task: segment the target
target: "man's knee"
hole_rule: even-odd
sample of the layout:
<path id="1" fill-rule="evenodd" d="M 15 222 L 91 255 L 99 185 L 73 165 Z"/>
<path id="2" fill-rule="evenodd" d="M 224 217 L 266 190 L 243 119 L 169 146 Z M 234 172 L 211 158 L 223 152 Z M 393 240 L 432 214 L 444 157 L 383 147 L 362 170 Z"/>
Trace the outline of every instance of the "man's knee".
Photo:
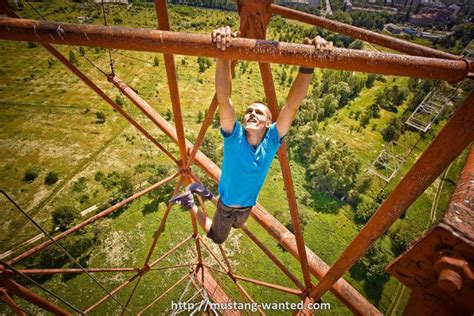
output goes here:
<path id="1" fill-rule="evenodd" d="M 220 244 L 224 243 L 228 236 L 219 236 L 213 233 L 212 229 L 208 232 L 207 237 L 214 241 L 214 243 L 219 244 Z"/>

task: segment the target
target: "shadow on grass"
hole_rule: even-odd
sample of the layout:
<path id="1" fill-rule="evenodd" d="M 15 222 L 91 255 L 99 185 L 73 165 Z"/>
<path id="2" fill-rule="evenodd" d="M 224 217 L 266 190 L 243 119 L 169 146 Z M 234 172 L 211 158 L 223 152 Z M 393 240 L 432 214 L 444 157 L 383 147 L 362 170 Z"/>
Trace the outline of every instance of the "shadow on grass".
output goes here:
<path id="1" fill-rule="evenodd" d="M 310 201 L 311 206 L 315 207 L 317 211 L 322 213 L 329 214 L 338 214 L 346 203 L 341 201 L 333 196 L 323 193 L 319 191 L 313 191 L 313 193 L 311 188 L 307 187 L 308 192 L 312 192 L 310 197 Z"/>
<path id="2" fill-rule="evenodd" d="M 367 281 L 367 268 L 362 262 L 358 261 L 350 270 L 350 276 L 354 279 L 358 281 L 365 281 L 363 289 L 364 289 L 365 295 L 368 299 L 372 301 L 376 305 L 378 304 L 382 296 L 383 289 L 385 285 L 389 278 L 381 279 L 374 281 Z"/>

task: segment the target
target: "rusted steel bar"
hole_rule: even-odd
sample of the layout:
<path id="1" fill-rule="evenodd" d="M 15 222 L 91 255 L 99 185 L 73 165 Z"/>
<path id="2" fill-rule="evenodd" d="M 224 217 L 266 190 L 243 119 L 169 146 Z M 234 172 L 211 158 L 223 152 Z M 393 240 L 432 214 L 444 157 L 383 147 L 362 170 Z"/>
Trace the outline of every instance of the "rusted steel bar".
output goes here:
<path id="1" fill-rule="evenodd" d="M 173 269 L 186 267 L 195 266 L 199 263 L 189 263 L 187 264 L 175 265 L 171 266 L 167 266 L 152 268 L 150 268 L 150 271 L 162 270 L 167 269 Z"/>
<path id="2" fill-rule="evenodd" d="M 164 58 L 169 88 L 172 107 L 179 147 L 181 160 L 180 166 L 184 172 L 187 163 L 188 155 L 187 151 L 186 140 L 184 134 L 184 128 L 182 116 L 180 100 L 175 67 L 174 56 L 169 54 L 164 54 Z M 162 30 L 169 31 L 170 28 L 169 23 L 167 5 L 167 0 L 155 0 L 155 11 L 157 16 L 159 27 Z M 199 235 L 196 220 L 194 213 L 190 212 L 191 221 L 194 234 L 195 237 Z M 199 241 L 196 237 L 194 240 L 197 252 L 199 264 L 202 265 L 202 256 Z M 190 184 L 190 179 L 183 174 L 185 184 Z"/>
<path id="3" fill-rule="evenodd" d="M 220 273 L 224 275 L 228 276 L 228 272 L 215 268 L 209 265 L 203 263 L 203 266 L 207 268 Z"/>
<path id="4" fill-rule="evenodd" d="M 256 304 L 256 303 L 250 295 L 245 289 L 239 282 L 235 282 L 235 283 L 239 290 L 251 303 Z M 265 315 L 265 314 L 261 307 L 257 304 L 257 308 L 260 315 Z"/>
<path id="5" fill-rule="evenodd" d="M 14 313 L 19 316 L 25 316 L 28 314 L 22 310 L 11 297 L 8 293 L 4 288 L 1 288 L 0 291 L 0 300 L 2 301 L 9 306 Z"/>
<path id="6" fill-rule="evenodd" d="M 141 275 L 137 274 L 124 282 L 113 290 L 111 292 L 110 290 L 110 295 L 106 295 L 86 309 L 84 312 L 87 314 L 94 310 L 108 299 L 109 299 L 111 295 L 114 295 L 120 291 L 124 288 L 129 284 L 135 280 L 135 279 Z"/>
<path id="7" fill-rule="evenodd" d="M 164 54 L 164 59 L 170 95 L 173 113 L 178 140 L 178 144 L 180 152 L 181 163 L 181 167 L 186 166 L 187 154 L 184 132 L 184 127 L 182 117 L 178 85 L 177 82 L 175 65 L 174 56 L 169 54 Z M 170 31 L 168 16 L 167 1 L 155 0 L 155 10 L 157 17 L 160 30 Z"/>
<path id="8" fill-rule="evenodd" d="M 212 276 L 207 269 L 203 265 L 202 269 L 205 276 L 203 280 L 198 277 L 196 278 L 197 280 L 207 292 L 209 296 L 212 301 L 219 304 L 223 304 L 227 303 L 231 301 L 229 297 Z M 222 315 L 240 315 L 240 311 L 236 310 L 224 310 Z"/>
<path id="9" fill-rule="evenodd" d="M 96 221 L 97 220 L 106 216 L 123 206 L 136 199 L 170 181 L 179 175 L 179 173 L 176 173 L 141 191 L 125 199 L 101 212 L 76 225 L 65 231 L 57 235 L 52 238 L 54 240 L 48 240 L 34 247 L 14 258 L 7 262 L 12 265 L 26 258 L 51 245 L 54 241 L 58 241 L 64 238 L 74 232 Z"/>
<path id="10" fill-rule="evenodd" d="M 193 147 L 190 153 L 186 168 L 190 168 L 195 159 L 195 157 L 206 134 L 208 128 L 211 124 L 218 106 L 218 103 L 216 94 L 214 94 L 213 98 L 209 107 L 209 109 L 206 116 L 204 121 L 203 122 L 200 130 Z"/>
<path id="11" fill-rule="evenodd" d="M 194 237 L 194 235 L 192 234 L 190 235 L 180 242 L 178 243 L 169 250 L 163 254 L 157 259 L 150 264 L 150 268 L 151 267 L 157 264 L 179 248 L 183 245 L 188 241 Z"/>
<path id="12" fill-rule="evenodd" d="M 283 142 L 277 152 L 284 182 L 284 185 L 290 211 L 291 220 L 298 250 L 299 260 L 301 267 L 306 290 L 309 291 L 312 287 L 312 285 L 303 235 L 300 222 L 297 202 L 289 164 L 288 154 L 285 142 Z M 279 112 L 277 99 L 270 65 L 265 63 L 259 63 L 259 65 L 265 93 L 270 110 L 275 121 L 277 119 Z"/>
<path id="13" fill-rule="evenodd" d="M 453 115 L 430 145 L 400 182 L 390 195 L 344 251 L 339 258 L 311 292 L 310 296 L 316 299 L 320 298 L 372 245 L 409 207 L 449 165 L 474 139 L 474 92 L 471 92 L 462 105 Z"/>
<path id="14" fill-rule="evenodd" d="M 142 51 L 212 57 L 217 57 L 231 60 L 236 59 L 251 60 L 260 62 L 298 65 L 309 67 L 330 68 L 340 70 L 358 71 L 392 75 L 441 80 L 456 82 L 466 78 L 470 70 L 469 63 L 465 60 L 451 60 L 347 49 L 335 48 L 328 52 L 316 52 L 314 46 L 308 45 L 239 38 L 233 40 L 231 45 L 224 51 L 216 48 L 212 42 L 211 36 L 163 31 L 92 25 L 34 21 L 33 20 L 3 19 L 0 23 L 0 39 L 41 42 L 45 43 Z"/>
<path id="15" fill-rule="evenodd" d="M 290 288 L 275 284 L 249 278 L 241 276 L 235 275 L 234 276 L 236 279 L 262 286 L 277 290 L 291 294 L 296 295 L 301 297 L 302 293 L 300 290 Z"/>
<path id="16" fill-rule="evenodd" d="M 2 275 L 0 278 L 0 284 L 10 293 L 26 300 L 43 309 L 52 313 L 56 315 L 72 315 L 70 313 L 59 306 L 48 301 L 42 297 L 30 290 L 17 283 L 9 278 Z"/>
<path id="17" fill-rule="evenodd" d="M 447 59 L 461 59 L 462 57 L 413 43 L 388 36 L 344 23 L 292 9 L 271 3 L 270 7 L 270 11 L 275 14 L 291 19 L 296 20 L 323 28 L 365 41 L 389 48 L 397 51 L 406 53 L 410 55 Z"/>
<path id="18" fill-rule="evenodd" d="M 39 275 L 62 274 L 78 274 L 86 272 L 91 273 L 95 273 L 118 272 L 136 272 L 140 271 L 140 268 L 85 268 L 84 270 L 80 269 L 73 268 L 69 269 L 18 269 L 17 271 L 23 274 L 28 275 Z"/>
<path id="19" fill-rule="evenodd" d="M 261 242 L 245 225 L 241 228 L 245 234 L 266 254 L 283 273 L 301 290 L 304 290 L 304 286 L 286 267 L 262 242 Z"/>
<path id="20" fill-rule="evenodd" d="M 167 289 L 162 293 L 154 300 L 142 310 L 136 315 L 141 315 L 155 304 L 175 288 L 186 279 L 190 277 L 189 273 L 186 273 L 185 275 Z"/>
<path id="21" fill-rule="evenodd" d="M 155 232 L 155 235 L 152 243 L 146 257 L 143 267 L 144 267 L 148 264 L 156 246 L 158 240 L 160 236 L 164 229 L 166 222 L 167 218 L 172 207 L 172 203 L 168 203 L 167 207 L 161 220 L 160 224 L 158 228 Z M 182 177 L 180 177 L 176 186 L 171 196 L 174 196 L 178 192 L 183 180 Z"/>
<path id="22" fill-rule="evenodd" d="M 203 241 L 202 238 L 199 237 L 200 240 L 204 246 L 216 261 L 221 267 L 228 275 L 230 272 L 230 270 L 226 267 L 212 250 L 204 239 Z"/>
<path id="23" fill-rule="evenodd" d="M 133 297 L 143 277 L 143 274 L 141 274 L 136 282 L 134 287 L 124 307 L 122 308 L 121 315 L 125 315 L 124 314 L 127 309 L 127 308 L 132 300 Z"/>
<path id="24" fill-rule="evenodd" d="M 455 230 L 457 235 L 474 242 L 474 212 L 473 208 L 474 198 L 474 187 L 473 183 L 474 179 L 474 145 L 471 145 L 470 151 L 467 158 L 460 176 L 457 182 L 456 187 L 452 195 L 448 208 L 443 217 L 443 222 Z"/>

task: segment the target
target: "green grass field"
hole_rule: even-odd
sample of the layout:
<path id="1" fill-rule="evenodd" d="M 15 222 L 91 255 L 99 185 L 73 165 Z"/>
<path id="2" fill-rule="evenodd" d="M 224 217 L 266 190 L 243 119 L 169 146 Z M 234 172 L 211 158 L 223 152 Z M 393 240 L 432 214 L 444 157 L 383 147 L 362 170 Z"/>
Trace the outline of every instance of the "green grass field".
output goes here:
<path id="1" fill-rule="evenodd" d="M 172 162 L 96 95 L 39 47 L 28 48 L 25 42 L 1 41 L 0 47 L 0 146 L 3 158 L 0 163 L 0 177 L 3 189 L 47 231 L 52 231 L 51 214 L 57 207 L 71 205 L 78 213 L 94 205 L 100 205 L 111 198 L 113 193 L 95 179 L 96 172 L 128 174 L 136 192 L 145 187 L 152 170 L 139 167 L 145 165 L 163 165 L 177 172 Z M 121 215 L 100 220 L 93 225 L 97 241 L 87 263 L 89 267 L 140 267 L 143 263 L 165 209 L 164 203 L 151 211 L 146 207 L 152 201 L 148 195 L 135 200 Z M 328 264 L 333 264 L 361 228 L 354 223 L 354 212 L 347 203 L 308 188 L 305 166 L 291 160 L 292 175 L 297 197 L 312 196 L 312 203 L 299 203 L 300 212 L 307 214 L 308 221 L 304 228 L 305 244 Z M 362 163 L 362 172 L 378 154 L 385 143 L 380 132 L 390 119 L 398 114 L 381 110 L 380 118 L 372 119 L 367 127 L 359 131 L 355 127 L 360 124 L 350 117 L 351 112 L 364 111 L 384 87 L 396 84 L 405 88 L 409 79 L 388 77 L 386 83 L 377 81 L 371 89 L 364 88 L 358 97 L 347 106 L 337 111 L 318 132 L 325 136 L 346 143 Z M 124 51 L 112 51 L 116 73 L 131 86 L 161 114 L 165 116 L 171 107 L 162 55 Z M 213 97 L 215 61 L 202 73 L 198 72 L 197 57 L 175 56 L 186 135 L 195 136 L 199 132 L 198 113 L 205 112 Z M 236 274 L 289 287 L 295 287 L 252 242 L 238 230 L 234 230 L 224 246 Z M 170 6 L 171 30 L 209 34 L 212 28 L 226 24 L 238 25 L 237 13 L 175 6 Z M 89 306 L 106 294 L 84 274 L 67 279 L 58 275 L 42 284 L 81 308 Z M 4 215 L 0 221 L 0 253 L 15 248 L 40 232 L 2 197 L 0 205 Z M 135 314 L 189 270 L 185 268 L 150 272 L 141 280 L 129 309 Z M 275 159 L 259 199 L 261 204 L 283 223 L 289 220 L 289 211 L 279 164 Z M 54 3 L 33 3 L 47 20 L 77 22 L 79 16 L 88 16 L 94 24 L 103 24 L 100 7 L 54 0 Z M 258 65 L 250 63 L 244 74 L 238 65 L 233 84 L 233 100 L 237 113 L 241 113 L 249 102 L 262 98 L 263 90 L 259 77 Z M 192 233 L 189 215 L 175 206 L 171 211 L 165 230 L 158 242 L 152 261 Z M 378 287 L 368 284 L 356 274 L 346 273 L 345 278 L 384 313 L 389 309 L 399 288 L 398 282 L 393 278 Z M 110 24 L 151 28 L 157 27 L 153 7 L 108 5 Z M 438 179 L 409 209 L 405 218 L 393 226 L 408 225 L 418 236 L 429 226 L 434 193 L 439 184 Z M 300 264 L 254 221 L 250 219 L 246 225 L 301 280 Z M 119 97 L 119 92 L 73 48 L 57 46 L 66 57 L 74 50 L 81 69 L 113 99 Z M 298 302 L 297 298 L 285 293 L 241 282 L 256 302 Z M 463 164 L 464 153 L 450 168 L 436 208 L 436 221 L 441 217 Z M 179 155 L 176 147 L 126 99 L 124 107 L 174 154 Z M 159 265 L 163 266 L 196 262 L 195 244 L 191 241 Z M 387 190 L 391 191 L 434 137 L 430 136 L 421 140 Z M 131 273 L 94 274 L 109 291 L 131 277 Z M 167 313 L 171 300 L 179 298 L 186 288 L 184 283 L 150 310 L 150 314 Z M 85 48 L 85 55 L 101 68 L 108 71 L 108 51 Z M 323 313 L 339 315 L 351 314 L 349 310 L 331 294 L 326 294 L 323 301 L 331 303 L 331 310 Z M 93 312 L 98 315 L 120 313 L 119 305 L 110 299 Z M 413 146 L 420 135 L 408 131 L 398 140 L 406 146 Z M 244 300 L 230 281 L 214 273 L 236 299 Z M 275 84 L 280 105 L 288 92 L 288 85 Z M 390 238 L 383 236 L 383 248 L 390 259 L 394 259 Z M 54 185 L 45 185 L 44 180 L 50 170 L 56 172 L 59 179 Z M 133 289 L 134 282 L 117 295 L 120 302 L 125 302 Z M 35 169 L 39 175 L 32 181 L 23 181 L 27 169 Z M 26 18 L 38 18 L 32 10 L 26 7 L 18 13 Z M 20 303 L 31 314 L 39 314 L 40 310 L 28 304 Z M 409 291 L 405 292 L 395 313 L 401 313 Z M 276 82 L 283 66 L 271 65 Z M 205 261 L 214 267 L 219 267 L 203 249 Z M 105 123 L 97 121 L 97 112 L 105 113 Z M 212 216 L 215 208 L 207 203 L 207 211 Z M 446 119 L 433 128 L 436 135 Z M 271 29 L 268 36 L 276 39 L 277 33 Z M 6 306 L 0 306 L 1 313 L 10 313 Z M 371 190 L 375 192 L 379 184 L 374 180 Z M 218 136 L 217 128 L 211 128 L 210 133 Z M 408 100 L 398 109 L 403 110 L 408 106 Z M 78 181 L 84 182 L 84 188 L 78 189 Z M 286 71 L 297 75 L 290 65 Z M 222 144 L 219 139 L 215 149 L 220 150 Z M 286 315 L 288 311 L 268 313 Z M 321 78 L 318 70 L 315 78 Z"/>

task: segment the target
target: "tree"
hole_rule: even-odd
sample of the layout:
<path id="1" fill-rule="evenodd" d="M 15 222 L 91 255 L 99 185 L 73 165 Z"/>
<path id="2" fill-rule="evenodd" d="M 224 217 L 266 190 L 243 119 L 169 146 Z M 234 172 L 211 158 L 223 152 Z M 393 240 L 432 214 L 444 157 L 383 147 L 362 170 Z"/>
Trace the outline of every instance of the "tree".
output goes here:
<path id="1" fill-rule="evenodd" d="M 56 183 L 58 180 L 58 173 L 54 171 L 50 171 L 45 178 L 45 179 L 44 183 L 48 185 L 52 185 Z"/>
<path id="2" fill-rule="evenodd" d="M 339 198 L 346 196 L 349 191 L 354 185 L 360 167 L 360 163 L 353 153 L 345 144 L 332 141 L 328 139 L 321 139 L 316 146 L 312 147 L 310 155 L 308 158 L 309 161 L 308 176 L 311 180 L 311 186 L 315 189 Z"/>
<path id="3" fill-rule="evenodd" d="M 381 132 L 384 140 L 388 142 L 394 140 L 398 139 L 402 132 L 402 128 L 403 124 L 401 120 L 398 118 L 392 118 L 389 122 L 386 128 Z"/>
<path id="4" fill-rule="evenodd" d="M 33 182 L 38 176 L 39 171 L 35 168 L 30 168 L 26 170 L 24 174 L 23 181 L 29 182 Z"/>
<path id="5" fill-rule="evenodd" d="M 79 52 L 81 56 L 84 56 L 85 55 L 85 51 L 84 47 L 81 46 L 79 49 Z"/>
<path id="6" fill-rule="evenodd" d="M 116 95 L 115 99 L 115 103 L 121 107 L 123 107 L 124 103 L 124 100 L 122 96 L 120 95 Z"/>
<path id="7" fill-rule="evenodd" d="M 356 40 L 354 41 L 350 44 L 348 48 L 353 49 L 362 49 L 363 47 L 363 42 L 359 40 Z"/>
<path id="8" fill-rule="evenodd" d="M 375 212 L 378 208 L 379 204 L 373 201 L 373 199 L 365 195 L 360 195 L 361 199 L 356 209 L 355 214 L 356 220 L 360 223 L 366 223 Z"/>
<path id="9" fill-rule="evenodd" d="M 54 228 L 58 227 L 57 228 L 61 231 L 64 231 L 68 229 L 72 224 L 77 217 L 77 214 L 72 207 L 68 206 L 64 206 L 57 208 L 52 214 L 52 223 Z"/>
<path id="10" fill-rule="evenodd" d="M 96 113 L 96 123 L 102 124 L 105 123 L 106 119 L 106 117 L 104 113 L 99 111 L 97 112 Z"/>
<path id="11" fill-rule="evenodd" d="M 70 51 L 69 54 L 69 60 L 72 64 L 77 65 L 78 65 L 78 60 L 74 52 L 72 51 Z"/>
<path id="12" fill-rule="evenodd" d="M 374 84 L 375 78 L 376 80 L 376 75 L 374 74 L 368 74 L 367 79 L 365 85 L 368 89 L 372 88 Z"/>
<path id="13" fill-rule="evenodd" d="M 201 111 L 199 111 L 197 117 L 197 123 L 202 123 L 202 122 L 204 118 L 203 112 Z"/>
<path id="14" fill-rule="evenodd" d="M 155 67 L 159 66 L 160 62 L 159 58 L 157 57 L 159 56 L 154 56 L 154 65 Z"/>

